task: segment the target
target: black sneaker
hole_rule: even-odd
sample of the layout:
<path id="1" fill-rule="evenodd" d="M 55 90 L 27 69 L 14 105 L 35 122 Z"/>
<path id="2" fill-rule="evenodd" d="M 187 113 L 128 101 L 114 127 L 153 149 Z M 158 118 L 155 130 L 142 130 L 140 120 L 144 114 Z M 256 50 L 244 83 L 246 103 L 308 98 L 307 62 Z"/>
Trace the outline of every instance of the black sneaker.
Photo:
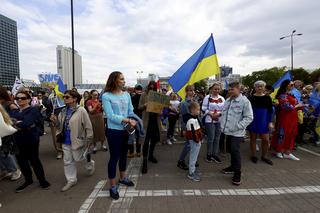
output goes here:
<path id="1" fill-rule="evenodd" d="M 22 185 L 17 188 L 16 188 L 15 192 L 17 193 L 21 192 L 26 188 L 34 182 L 32 181 L 27 181 L 29 182 L 24 182 Z"/>
<path id="2" fill-rule="evenodd" d="M 241 172 L 235 172 L 233 177 L 232 180 L 232 184 L 239 186 L 241 183 Z"/>
<path id="3" fill-rule="evenodd" d="M 213 162 L 212 156 L 207 154 L 206 158 L 206 162 L 210 163 Z"/>
<path id="4" fill-rule="evenodd" d="M 113 187 L 109 189 L 110 197 L 115 200 L 118 200 L 119 198 L 119 193 L 117 187 L 118 186 L 113 186 Z"/>
<path id="5" fill-rule="evenodd" d="M 252 162 L 256 164 L 258 160 L 259 159 L 255 156 L 252 156 L 251 159 Z"/>
<path id="6" fill-rule="evenodd" d="M 156 164 L 158 163 L 158 160 L 154 157 L 152 156 L 148 158 L 149 161 Z"/>
<path id="7" fill-rule="evenodd" d="M 225 174 L 234 174 L 234 171 L 232 167 L 230 165 L 229 167 L 222 169 L 221 172 Z"/>
<path id="8" fill-rule="evenodd" d="M 177 167 L 181 168 L 183 170 L 188 170 L 189 169 L 187 165 L 186 165 L 184 161 L 180 160 L 179 160 L 177 164 Z"/>
<path id="9" fill-rule="evenodd" d="M 196 160 L 195 167 L 199 167 L 200 166 L 198 162 Z"/>
<path id="10" fill-rule="evenodd" d="M 119 183 L 127 186 L 130 187 L 134 186 L 134 184 L 130 179 L 129 181 L 128 177 L 126 177 L 121 180 L 120 178 Z"/>
<path id="11" fill-rule="evenodd" d="M 45 180 L 46 181 L 41 182 L 40 185 L 41 188 L 46 190 L 50 188 L 49 187 L 52 185 L 50 183 Z"/>
<path id="12" fill-rule="evenodd" d="M 261 160 L 270 165 L 273 165 L 273 163 L 270 159 L 263 157 L 261 157 Z"/>
<path id="13" fill-rule="evenodd" d="M 217 163 L 222 163 L 221 159 L 217 156 L 213 155 L 212 158 L 213 161 Z"/>

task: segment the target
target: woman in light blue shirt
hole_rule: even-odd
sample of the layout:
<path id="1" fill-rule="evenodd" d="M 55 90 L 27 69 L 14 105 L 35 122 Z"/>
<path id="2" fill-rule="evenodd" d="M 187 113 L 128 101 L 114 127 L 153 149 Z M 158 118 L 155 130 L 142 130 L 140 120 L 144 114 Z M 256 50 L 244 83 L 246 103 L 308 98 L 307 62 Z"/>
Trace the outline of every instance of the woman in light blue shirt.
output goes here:
<path id="1" fill-rule="evenodd" d="M 124 87 L 125 83 L 124 77 L 122 73 L 118 71 L 115 71 L 110 74 L 105 88 L 105 92 L 102 97 L 102 100 L 104 111 L 107 117 L 108 126 L 106 131 L 109 147 L 110 153 L 110 157 L 108 165 L 108 177 L 110 180 L 111 187 L 110 188 L 110 197 L 116 200 L 119 199 L 119 195 L 116 180 L 115 181 L 117 164 L 119 163 L 120 177 L 119 183 L 128 186 L 134 186 L 134 183 L 127 178 L 126 173 L 128 147 L 128 133 L 123 127 L 125 123 L 129 123 L 133 128 L 136 124 L 135 121 L 128 118 L 129 114 L 133 114 L 133 108 L 130 95 L 126 92 L 123 92 L 122 89 Z"/>

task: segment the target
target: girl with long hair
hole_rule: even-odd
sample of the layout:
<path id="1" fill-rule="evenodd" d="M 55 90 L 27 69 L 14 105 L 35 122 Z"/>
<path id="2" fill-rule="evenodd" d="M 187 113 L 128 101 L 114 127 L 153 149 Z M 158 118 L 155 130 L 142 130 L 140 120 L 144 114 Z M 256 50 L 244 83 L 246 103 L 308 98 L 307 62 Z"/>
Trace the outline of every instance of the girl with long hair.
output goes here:
<path id="1" fill-rule="evenodd" d="M 160 123 L 160 114 L 155 113 L 146 111 L 148 100 L 148 93 L 151 91 L 157 91 L 157 85 L 155 81 L 150 81 L 147 87 L 147 88 L 146 92 L 142 94 L 140 100 L 139 105 L 139 109 L 143 110 L 142 115 L 143 125 L 146 129 L 146 136 L 145 141 L 143 145 L 143 159 L 142 172 L 143 174 L 147 173 L 148 168 L 147 166 L 147 162 L 148 160 L 153 163 L 158 163 L 158 161 L 154 156 L 154 150 L 157 142 L 160 141 L 160 129 L 159 131 Z"/>
<path id="2" fill-rule="evenodd" d="M 291 153 L 294 148 L 295 139 L 298 132 L 298 117 L 297 110 L 302 108 L 303 104 L 298 103 L 298 100 L 290 93 L 294 85 L 292 81 L 288 80 L 284 80 L 281 84 L 279 89 L 276 95 L 279 103 L 276 118 L 276 125 L 275 132 L 273 136 L 272 147 L 275 149 L 277 157 L 283 159 L 283 158 L 293 160 L 301 160 Z"/>
<path id="3" fill-rule="evenodd" d="M 133 113 L 133 108 L 130 95 L 122 90 L 125 84 L 124 76 L 120 71 L 115 71 L 110 74 L 105 87 L 104 93 L 102 96 L 103 109 L 107 117 L 108 128 L 107 126 L 106 134 L 110 152 L 110 158 L 108 164 L 108 177 L 110 181 L 110 197 L 116 200 L 119 199 L 119 194 L 118 189 L 115 178 L 116 178 L 116 168 L 119 163 L 120 177 L 119 183 L 127 186 L 134 186 L 134 183 L 130 180 L 128 178 L 126 174 L 127 161 L 128 145 L 128 140 L 129 136 L 128 132 L 124 129 L 124 125 L 128 124 L 133 127 L 137 126 L 135 120 L 129 119 L 128 116 Z"/>

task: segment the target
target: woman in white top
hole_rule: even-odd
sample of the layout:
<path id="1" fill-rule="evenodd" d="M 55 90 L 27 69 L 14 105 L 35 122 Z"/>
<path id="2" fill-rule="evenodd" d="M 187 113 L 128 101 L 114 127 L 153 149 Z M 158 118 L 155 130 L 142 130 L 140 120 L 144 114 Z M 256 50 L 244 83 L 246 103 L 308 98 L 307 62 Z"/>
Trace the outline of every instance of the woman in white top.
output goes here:
<path id="1" fill-rule="evenodd" d="M 215 82 L 210 88 L 210 94 L 205 97 L 203 101 L 202 107 L 202 111 L 206 112 L 205 113 L 205 126 L 207 134 L 207 154 L 206 161 L 209 162 L 214 162 L 221 163 L 221 161 L 218 156 L 219 145 L 219 141 L 221 132 L 220 127 L 220 123 L 219 119 L 221 115 L 221 111 L 223 110 L 225 99 L 221 96 L 219 94 L 221 90 L 221 87 L 219 82 Z"/>
<path id="2" fill-rule="evenodd" d="M 1 128 L 0 135 L 0 146 L 2 145 L 2 141 L 1 138 L 6 136 L 14 134 L 17 130 L 12 126 L 12 122 L 9 116 L 6 112 L 4 108 L 0 105 L 0 130 Z"/>
<path id="3" fill-rule="evenodd" d="M 180 102 L 178 99 L 176 94 L 172 92 L 170 95 L 170 103 L 168 116 L 168 120 L 169 124 L 167 132 L 167 144 L 172 145 L 172 142 L 175 142 L 176 140 L 174 137 L 174 132 L 176 123 L 179 117 L 179 110 Z"/>

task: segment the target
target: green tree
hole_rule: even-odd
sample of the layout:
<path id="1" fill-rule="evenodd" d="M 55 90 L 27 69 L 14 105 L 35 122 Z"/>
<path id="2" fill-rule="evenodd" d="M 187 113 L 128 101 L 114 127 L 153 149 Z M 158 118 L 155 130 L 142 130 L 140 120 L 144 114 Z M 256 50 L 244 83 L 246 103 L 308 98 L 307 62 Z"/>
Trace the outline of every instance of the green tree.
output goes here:
<path id="1" fill-rule="evenodd" d="M 208 79 L 204 79 L 200 81 L 199 81 L 194 84 L 195 90 L 196 91 L 203 91 L 201 90 L 207 91 L 208 87 L 207 83 Z"/>
<path id="2" fill-rule="evenodd" d="M 257 71 L 251 72 L 253 73 L 242 78 L 242 83 L 247 86 L 252 88 L 255 81 L 262 80 L 266 82 L 267 84 L 272 85 L 285 73 L 286 67 L 273 67 L 273 68 Z"/>
<path id="3" fill-rule="evenodd" d="M 319 68 L 315 70 L 310 74 L 310 75 L 312 82 L 317 82 L 318 81 L 319 83 L 320 79 L 320 68 Z"/>
<path id="4" fill-rule="evenodd" d="M 312 78 L 309 72 L 308 72 L 303 68 L 296 68 L 298 69 L 294 69 L 291 73 L 292 73 L 293 80 L 299 80 L 303 81 L 305 85 L 307 84 L 311 84 L 312 82 Z"/>

